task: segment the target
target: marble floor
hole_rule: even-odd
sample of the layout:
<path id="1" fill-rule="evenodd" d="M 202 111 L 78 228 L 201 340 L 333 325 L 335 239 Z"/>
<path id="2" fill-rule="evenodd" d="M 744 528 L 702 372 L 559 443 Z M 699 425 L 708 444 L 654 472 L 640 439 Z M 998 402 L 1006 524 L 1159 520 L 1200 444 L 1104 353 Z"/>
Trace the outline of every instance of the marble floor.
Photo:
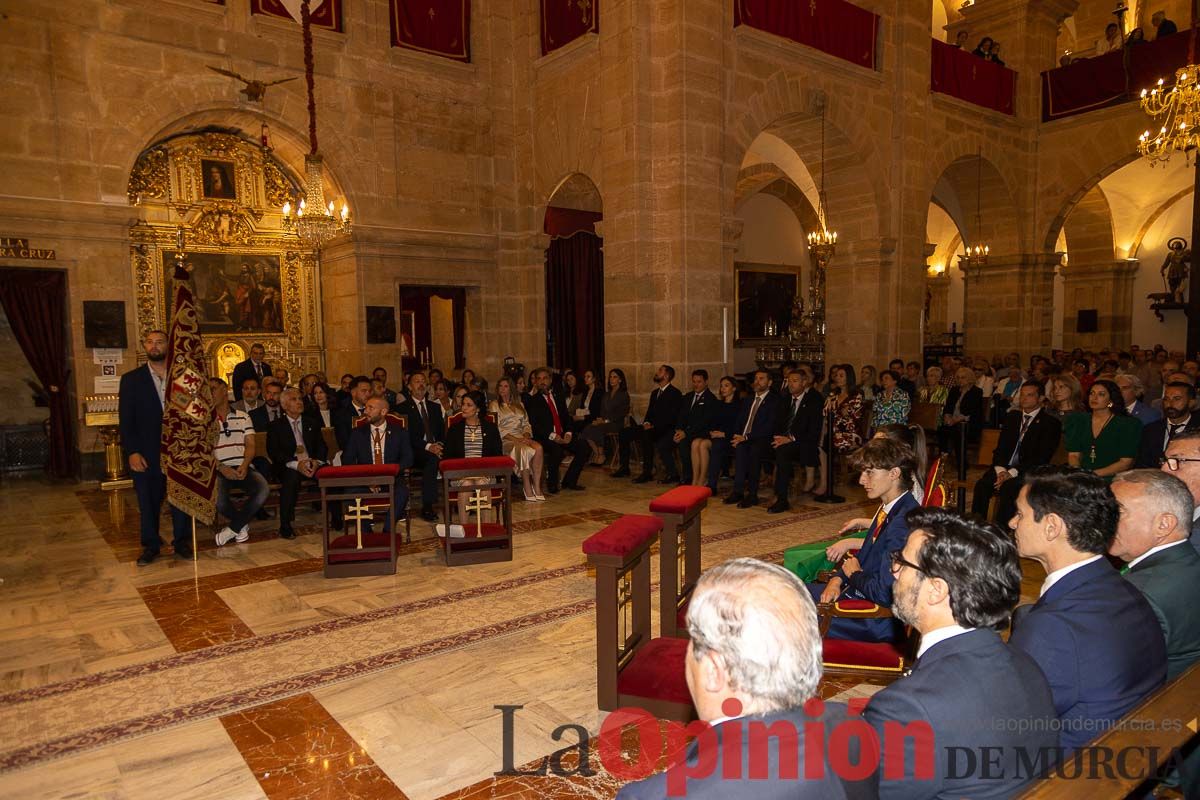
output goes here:
<path id="1" fill-rule="evenodd" d="M 36 479 L 0 482 L 0 798 L 342 798 L 612 797 L 620 783 L 595 763 L 591 775 L 495 777 L 507 757 L 514 766 L 535 764 L 564 744 L 551 737 L 557 727 L 572 723 L 596 733 L 603 719 L 595 701 L 594 584 L 579 547 L 583 539 L 623 513 L 646 513 L 647 503 L 665 488 L 612 479 L 604 469 L 588 468 L 583 492 L 566 492 L 545 503 L 514 503 L 514 561 L 506 563 L 446 568 L 430 525 L 415 520 L 412 543 L 402 547 L 396 575 L 331 580 L 322 577 L 317 514 L 305 508 L 292 541 L 275 538 L 275 521 L 255 522 L 250 542 L 217 549 L 208 530 L 200 530 L 198 559 L 186 562 L 166 556 L 148 567 L 136 567 L 138 514 L 132 495 Z M 705 566 L 744 554 L 779 561 L 787 546 L 831 537 L 849 515 L 861 516 L 866 505 L 855 491 L 845 506 L 817 506 L 804 497 L 783 515 L 711 503 L 703 517 Z M 825 681 L 823 696 L 866 696 L 878 688 L 855 681 Z M 499 706 L 514 706 L 511 748 L 507 755 Z"/>

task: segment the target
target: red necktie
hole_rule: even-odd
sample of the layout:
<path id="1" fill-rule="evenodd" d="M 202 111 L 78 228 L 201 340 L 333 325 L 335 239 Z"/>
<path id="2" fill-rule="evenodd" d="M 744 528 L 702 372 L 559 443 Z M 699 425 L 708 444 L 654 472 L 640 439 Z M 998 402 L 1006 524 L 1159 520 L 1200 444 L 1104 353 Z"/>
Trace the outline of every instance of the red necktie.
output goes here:
<path id="1" fill-rule="evenodd" d="M 562 436 L 563 430 L 559 416 L 556 408 L 556 404 L 551 394 L 547 394 L 546 398 L 551 414 L 554 426 L 555 434 L 558 436 Z"/>

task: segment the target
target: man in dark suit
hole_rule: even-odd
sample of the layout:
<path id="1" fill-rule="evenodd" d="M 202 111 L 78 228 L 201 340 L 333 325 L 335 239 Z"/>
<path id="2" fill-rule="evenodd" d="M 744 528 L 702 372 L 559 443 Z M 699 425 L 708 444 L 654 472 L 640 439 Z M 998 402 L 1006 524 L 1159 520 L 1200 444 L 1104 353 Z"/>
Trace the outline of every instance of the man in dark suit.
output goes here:
<path id="1" fill-rule="evenodd" d="M 1050 684 L 1060 724 L 1061 744 L 1067 750 L 1078 749 L 1142 702 L 1166 682 L 1166 649 L 1163 634 L 1151 607 L 1139 590 L 1123 579 L 1104 557 L 1115 535 L 1119 507 L 1105 479 L 1085 470 L 1066 467 L 1046 467 L 1032 470 L 1018 497 L 1017 510 L 1012 522 L 1020 555 L 1040 562 L 1047 572 L 1038 602 L 1015 616 L 1010 643 L 1036 660 Z"/>
<path id="2" fill-rule="evenodd" d="M 1053 761 L 1058 744 L 1057 717 L 1050 688 L 1037 663 L 1019 649 L 1007 647 L 996 631 L 1007 626 L 1012 611 L 1020 599 L 1021 569 L 1014 541 L 992 526 L 977 523 L 941 507 L 926 507 L 908 513 L 911 532 L 903 549 L 891 564 L 895 576 L 893 613 L 921 633 L 921 642 L 912 672 L 871 697 L 864 714 L 884 745 L 881 766 L 894 759 L 903 769 L 879 769 L 879 798 L 1010 798 L 1038 775 L 1022 764 Z M 916 724 L 930 726 L 935 767 L 930 778 L 918 777 L 914 749 L 895 729 Z"/>
<path id="3" fill-rule="evenodd" d="M 679 478 L 674 456 L 672 440 L 682 401 L 682 394 L 672 383 L 676 371 L 669 365 L 663 364 L 657 368 L 654 378 L 656 388 L 651 392 L 643 424 L 621 430 L 619 437 L 620 469 L 615 475 L 628 473 L 632 440 L 639 440 L 642 458 L 642 473 L 632 480 L 636 483 L 649 482 L 653 477 L 655 452 L 663 458 L 665 471 L 664 482 L 677 482 Z"/>
<path id="4" fill-rule="evenodd" d="M 858 756 L 829 747 L 833 731 L 849 717 L 843 703 L 820 701 L 817 694 L 821 671 L 821 640 L 814 605 L 798 578 L 780 566 L 742 557 L 709 569 L 698 581 L 688 609 L 688 627 L 691 641 L 685 661 L 687 684 L 698 715 L 698 734 L 682 758 L 665 771 L 621 788 L 618 800 L 663 800 L 669 796 L 718 800 L 856 800 L 876 797 L 873 781 L 848 782 L 837 774 Z M 781 758 L 782 742 L 788 742 L 789 757 Z M 780 742 L 769 742 L 766 731 Z"/>
<path id="5" fill-rule="evenodd" d="M 1021 385 L 1017 397 L 1017 407 L 1009 411 L 1002 424 L 1000 436 L 992 458 L 992 469 L 986 470 L 975 484 L 971 511 L 985 519 L 993 496 L 997 496 L 996 512 L 992 520 L 1005 524 L 1014 515 L 1016 498 L 1022 484 L 1024 474 L 1032 468 L 1049 464 L 1056 451 L 1062 436 L 1061 421 L 1042 411 L 1043 391 L 1040 383 L 1030 381 Z"/>
<path id="6" fill-rule="evenodd" d="M 675 431 L 669 439 L 665 437 L 659 441 L 668 450 L 678 450 L 680 464 L 679 483 L 688 484 L 693 482 L 691 451 L 692 441 L 698 436 L 707 436 L 716 408 L 717 398 L 708 388 L 709 376 L 707 370 L 698 369 L 693 371 L 691 378 L 693 391 L 682 398 L 681 407 L 675 426 Z M 673 456 L 668 453 L 662 456 L 664 463 L 674 464 Z"/>
<path id="7" fill-rule="evenodd" d="M 365 407 L 366 424 L 361 424 L 352 430 L 342 456 L 342 465 L 396 464 L 405 469 L 413 465 L 413 453 L 408 432 L 400 424 L 387 420 L 389 408 L 384 398 L 369 398 Z M 408 501 L 408 491 L 403 471 L 395 478 L 393 506 L 395 520 L 405 519 Z"/>
<path id="8" fill-rule="evenodd" d="M 264 383 L 262 392 L 263 404 L 248 412 L 255 431 L 260 432 L 266 432 L 273 423 L 282 416 L 284 412 L 280 405 L 280 397 L 284 387 L 277 379 L 269 378 Z"/>
<path id="9" fill-rule="evenodd" d="M 779 406 L 781 402 L 779 394 L 771 390 L 771 376 L 765 369 L 758 369 L 754 373 L 752 388 L 754 392 L 753 396 L 743 400 L 735 426 L 736 432 L 731 441 L 734 451 L 735 473 L 733 491 L 722 501 L 726 504 L 736 504 L 741 508 L 748 508 L 758 504 L 758 492 L 762 460 L 770 447 L 776 430 Z"/>
<path id="10" fill-rule="evenodd" d="M 1135 467 L 1157 469 L 1161 464 L 1161 459 L 1168 443 L 1182 433 L 1200 429 L 1200 415 L 1192 415 L 1191 406 L 1195 399 L 1195 388 L 1190 384 L 1179 381 L 1169 383 L 1164 387 L 1161 409 L 1164 417 L 1143 427 L 1139 449 Z"/>
<path id="11" fill-rule="evenodd" d="M 414 466 L 422 472 L 422 518 L 428 521 L 436 521 L 438 517 L 434 509 L 438 496 L 438 466 L 442 457 L 445 433 L 445 422 L 440 405 L 426 399 L 427 380 L 425 373 L 417 371 L 409 375 L 408 396 L 394 410 L 407 417 L 409 434 Z"/>
<path id="12" fill-rule="evenodd" d="M 966 425 L 967 442 L 978 442 L 983 424 L 983 403 L 982 390 L 977 386 L 974 372 L 970 367 L 958 367 L 954 375 L 955 385 L 949 389 L 946 402 L 944 406 L 942 423 L 938 430 L 938 438 L 939 446 L 943 452 L 954 452 L 960 460 L 966 455 L 958 452 L 961 444 L 959 425 Z"/>
<path id="13" fill-rule="evenodd" d="M 588 458 L 589 448 L 583 437 L 576 437 L 563 396 L 552 389 L 552 381 L 549 369 L 541 367 L 532 372 L 530 378 L 531 391 L 527 397 L 525 403 L 534 440 L 542 445 L 545 465 L 547 469 L 546 492 L 555 495 L 559 489 L 559 468 L 566 453 L 570 452 L 574 457 L 561 482 L 562 488 L 580 490 L 584 488 L 577 483 Z"/>
<path id="14" fill-rule="evenodd" d="M 260 343 L 253 343 L 250 349 L 250 357 L 236 365 L 232 374 L 231 384 L 237 401 L 242 400 L 242 388 L 245 380 L 252 377 L 257 379 L 262 386 L 264 378 L 273 376 L 270 364 L 264 361 L 265 353 L 264 346 Z"/>
<path id="15" fill-rule="evenodd" d="M 1164 455 L 1163 471 L 1173 475 L 1185 483 L 1192 495 L 1195 508 L 1190 526 L 1191 531 L 1189 540 L 1196 551 L 1200 553 L 1200 432 L 1185 432 L 1171 440 Z"/>
<path id="16" fill-rule="evenodd" d="M 320 419 L 303 413 L 303 402 L 298 389 L 287 389 L 282 393 L 281 404 L 285 413 L 270 426 L 267 436 L 267 449 L 280 485 L 279 498 L 280 538 L 295 539 L 293 526 L 296 505 L 302 482 L 313 478 L 319 467 L 326 463 L 327 451 L 321 431 Z"/>
<path id="17" fill-rule="evenodd" d="M 166 494 L 166 478 L 160 466 L 160 456 L 165 396 L 169 374 L 166 361 L 168 342 L 165 332 L 155 330 L 147 333 L 142 343 L 149 363 L 122 374 L 119 391 L 119 425 L 122 446 L 126 453 L 139 508 L 142 552 L 137 561 L 138 566 L 148 565 L 158 557 L 162 542 L 159 532 L 159 519 L 162 504 Z M 192 560 L 190 516 L 171 505 L 173 542 L 176 558 Z"/>
<path id="18" fill-rule="evenodd" d="M 348 401 L 334 411 L 331 417 L 336 439 L 340 450 L 344 451 L 348 444 L 356 420 L 360 417 L 365 415 L 367 403 L 371 396 L 371 380 L 365 376 L 357 376 L 351 380 L 348 393 Z"/>
<path id="19" fill-rule="evenodd" d="M 1177 26 L 1175 22 L 1166 18 L 1165 12 L 1160 10 L 1153 13 L 1150 21 L 1155 28 L 1155 40 L 1177 33 Z"/>
<path id="20" fill-rule="evenodd" d="M 388 373 L 386 369 L 380 366 L 374 369 L 372 375 L 373 379 L 379 381 L 381 389 L 380 396 L 387 400 L 390 408 L 394 409 L 398 408 L 400 399 L 394 391 L 387 387 Z"/>
<path id="21" fill-rule="evenodd" d="M 790 507 L 788 498 L 795 465 L 803 466 L 806 476 L 804 492 L 814 489 L 816 469 L 819 465 L 819 443 L 823 417 L 824 399 L 813 386 L 813 374 L 809 365 L 800 365 L 787 376 L 787 393 L 780 413 L 778 430 L 772 441 L 776 461 L 775 484 L 775 502 L 767 511 L 772 514 L 787 511 Z"/>

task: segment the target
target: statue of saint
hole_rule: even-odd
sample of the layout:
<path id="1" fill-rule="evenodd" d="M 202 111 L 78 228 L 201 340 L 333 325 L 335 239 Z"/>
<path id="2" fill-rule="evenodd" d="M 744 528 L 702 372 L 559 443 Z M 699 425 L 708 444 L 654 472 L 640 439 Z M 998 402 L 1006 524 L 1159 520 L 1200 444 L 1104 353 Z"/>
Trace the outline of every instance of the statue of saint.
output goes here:
<path id="1" fill-rule="evenodd" d="M 1185 304 L 1186 300 L 1184 296 L 1183 285 L 1190 273 L 1191 259 L 1191 252 L 1187 245 L 1187 241 L 1180 237 L 1174 237 L 1168 241 L 1168 251 L 1160 271 L 1167 285 L 1167 289 L 1173 303 Z"/>

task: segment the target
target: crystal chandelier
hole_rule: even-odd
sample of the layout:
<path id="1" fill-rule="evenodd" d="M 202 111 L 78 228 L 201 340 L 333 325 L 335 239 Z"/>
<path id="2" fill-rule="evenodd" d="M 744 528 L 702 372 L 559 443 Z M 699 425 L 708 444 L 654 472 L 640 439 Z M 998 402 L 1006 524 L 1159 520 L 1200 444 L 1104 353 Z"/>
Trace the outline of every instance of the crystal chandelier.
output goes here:
<path id="1" fill-rule="evenodd" d="M 977 267 L 987 265 L 990 247 L 982 242 L 982 227 L 981 206 L 982 184 L 982 154 L 980 149 L 977 158 L 976 205 L 975 225 L 972 232 L 975 239 L 975 244 L 967 246 L 964 254 L 959 256 L 960 262 L 960 267 L 972 266 Z"/>
<path id="2" fill-rule="evenodd" d="M 1153 163 L 1168 160 L 1173 152 L 1183 152 L 1190 166 L 1197 146 L 1200 145 L 1200 74 L 1195 55 L 1196 35 L 1196 8 L 1192 3 L 1191 32 L 1187 65 L 1176 71 L 1174 87 L 1166 88 L 1161 77 L 1153 89 L 1140 91 L 1140 100 L 1143 111 L 1157 121 L 1161 119 L 1160 131 L 1152 135 L 1148 129 L 1138 138 L 1138 152 Z"/>
<path id="3" fill-rule="evenodd" d="M 310 0 L 301 0 L 301 20 L 304 48 L 308 105 L 310 151 L 305 157 L 305 178 L 304 195 L 299 201 L 294 214 L 291 202 L 285 203 L 282 208 L 284 230 L 295 232 L 308 247 L 318 249 L 326 242 L 336 236 L 350 232 L 351 226 L 349 208 L 344 202 L 338 215 L 333 201 L 326 203 L 323 176 L 323 160 L 318 150 L 311 24 Z"/>

